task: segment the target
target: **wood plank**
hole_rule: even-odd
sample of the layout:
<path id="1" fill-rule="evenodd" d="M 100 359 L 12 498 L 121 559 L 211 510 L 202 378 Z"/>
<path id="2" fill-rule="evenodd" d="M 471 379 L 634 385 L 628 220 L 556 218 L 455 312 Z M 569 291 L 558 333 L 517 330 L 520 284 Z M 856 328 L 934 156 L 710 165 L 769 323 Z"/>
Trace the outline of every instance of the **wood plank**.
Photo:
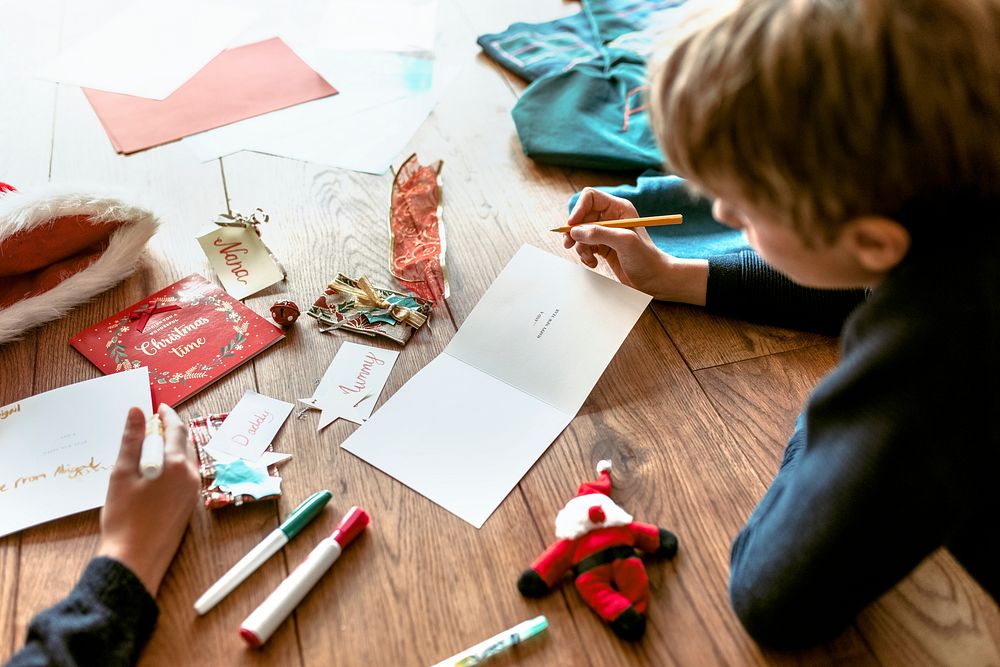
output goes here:
<path id="1" fill-rule="evenodd" d="M 938 665 L 994 664 L 1000 660 L 1000 611 L 992 600 L 964 570 L 943 550 L 929 557 L 903 581 L 860 614 L 855 625 L 875 656 L 885 664 Z M 822 345 L 699 371 L 696 375 L 720 413 L 736 434 L 745 460 L 759 478 L 769 484 L 777 470 L 796 415 L 800 412 L 810 390 L 836 362 L 838 354 L 833 342 Z"/>

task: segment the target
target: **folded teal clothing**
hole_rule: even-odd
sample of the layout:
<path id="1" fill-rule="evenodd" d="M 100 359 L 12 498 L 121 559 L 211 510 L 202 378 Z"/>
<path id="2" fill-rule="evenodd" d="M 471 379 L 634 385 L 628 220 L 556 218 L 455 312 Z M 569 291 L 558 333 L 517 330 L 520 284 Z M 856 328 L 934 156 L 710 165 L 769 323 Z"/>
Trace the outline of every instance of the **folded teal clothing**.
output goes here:
<path id="1" fill-rule="evenodd" d="M 657 247 L 677 257 L 707 259 L 712 256 L 737 252 L 750 248 L 742 232 L 725 226 L 716 221 L 711 214 L 711 201 L 693 195 L 687 188 L 684 180 L 676 176 L 650 171 L 639 176 L 635 185 L 625 185 L 595 188 L 633 202 L 640 217 L 678 213 L 683 215 L 683 224 L 648 228 L 647 230 Z M 569 200 L 568 211 L 572 210 L 579 196 L 578 192 Z"/>
<path id="2" fill-rule="evenodd" d="M 540 24 L 515 23 L 501 33 L 483 35 L 477 40 L 485 53 L 504 67 L 531 81 L 511 112 L 525 154 L 539 162 L 576 167 L 633 170 L 662 167 L 663 160 L 648 122 L 646 98 L 649 89 L 646 73 L 646 55 L 657 37 L 657 27 L 668 24 L 662 17 L 683 4 L 685 0 L 582 0 L 580 14 Z"/>
<path id="3" fill-rule="evenodd" d="M 645 64 L 632 53 L 621 51 L 608 67 L 596 62 L 579 64 L 564 72 L 539 79 L 524 93 L 511 112 L 525 154 L 539 162 L 585 168 L 630 170 L 660 167 L 663 161 L 645 111 Z"/>

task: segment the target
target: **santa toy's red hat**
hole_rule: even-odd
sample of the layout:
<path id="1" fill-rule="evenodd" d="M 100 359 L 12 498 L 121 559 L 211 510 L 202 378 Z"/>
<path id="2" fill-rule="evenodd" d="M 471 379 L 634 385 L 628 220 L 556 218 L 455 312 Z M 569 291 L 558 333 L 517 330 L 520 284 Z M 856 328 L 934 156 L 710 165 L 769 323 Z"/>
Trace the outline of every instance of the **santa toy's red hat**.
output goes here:
<path id="1" fill-rule="evenodd" d="M 611 486 L 610 470 L 613 464 L 608 460 L 602 460 L 597 465 L 597 481 L 585 482 L 581 484 L 575 497 L 568 502 L 556 517 L 556 538 L 572 539 L 598 528 L 626 525 L 633 521 L 633 517 L 610 499 Z"/>

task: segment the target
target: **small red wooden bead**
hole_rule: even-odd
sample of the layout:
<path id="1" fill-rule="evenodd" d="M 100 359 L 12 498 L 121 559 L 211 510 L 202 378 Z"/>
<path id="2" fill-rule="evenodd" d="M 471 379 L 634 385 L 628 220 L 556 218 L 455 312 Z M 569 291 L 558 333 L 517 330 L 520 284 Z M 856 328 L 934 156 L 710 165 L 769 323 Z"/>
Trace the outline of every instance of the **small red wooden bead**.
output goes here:
<path id="1" fill-rule="evenodd" d="M 270 312 L 273 320 L 278 324 L 282 326 L 288 326 L 294 323 L 300 315 L 300 311 L 297 305 L 293 301 L 287 300 L 280 300 L 271 305 Z"/>

